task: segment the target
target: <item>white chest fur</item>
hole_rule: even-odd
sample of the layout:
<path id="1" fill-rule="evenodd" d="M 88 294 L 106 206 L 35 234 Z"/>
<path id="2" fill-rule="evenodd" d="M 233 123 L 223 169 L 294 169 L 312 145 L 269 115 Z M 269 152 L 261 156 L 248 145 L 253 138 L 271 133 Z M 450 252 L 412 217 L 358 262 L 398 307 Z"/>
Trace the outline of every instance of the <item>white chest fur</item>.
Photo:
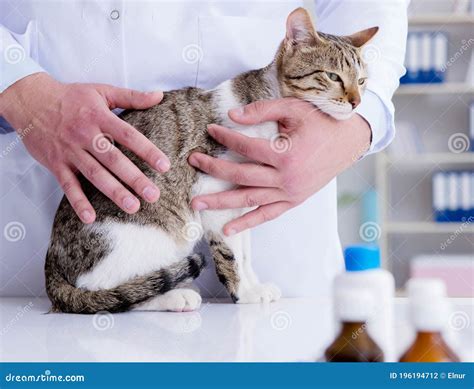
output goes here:
<path id="1" fill-rule="evenodd" d="M 232 80 L 228 80 L 219 85 L 215 90 L 215 103 L 223 126 L 234 130 L 246 136 L 266 139 L 270 139 L 278 133 L 278 127 L 276 122 L 266 122 L 254 125 L 242 125 L 232 121 L 228 115 L 229 110 L 243 106 L 232 91 Z M 202 175 L 193 188 L 194 195 L 214 193 L 230 189 L 236 186 L 231 183 L 205 175 Z M 248 159 L 230 150 L 228 150 L 220 155 L 219 158 L 237 162 L 243 162 Z"/>

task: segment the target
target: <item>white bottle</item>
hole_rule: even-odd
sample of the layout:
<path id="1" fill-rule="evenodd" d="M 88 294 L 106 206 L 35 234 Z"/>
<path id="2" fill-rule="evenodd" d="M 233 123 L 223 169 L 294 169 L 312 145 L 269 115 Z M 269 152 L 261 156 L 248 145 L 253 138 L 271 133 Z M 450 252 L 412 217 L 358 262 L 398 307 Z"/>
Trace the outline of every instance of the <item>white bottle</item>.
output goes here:
<path id="1" fill-rule="evenodd" d="M 388 362 L 395 361 L 393 317 L 395 285 L 394 278 L 390 272 L 380 268 L 380 251 L 378 247 L 362 245 L 347 247 L 344 252 L 346 271 L 340 274 L 335 278 L 334 285 L 334 296 L 342 291 L 350 289 L 358 288 L 366 290 L 371 294 L 374 302 L 374 308 L 372 316 L 368 323 L 368 328 L 369 334 L 373 339 L 382 349 L 384 353 L 384 360 Z"/>

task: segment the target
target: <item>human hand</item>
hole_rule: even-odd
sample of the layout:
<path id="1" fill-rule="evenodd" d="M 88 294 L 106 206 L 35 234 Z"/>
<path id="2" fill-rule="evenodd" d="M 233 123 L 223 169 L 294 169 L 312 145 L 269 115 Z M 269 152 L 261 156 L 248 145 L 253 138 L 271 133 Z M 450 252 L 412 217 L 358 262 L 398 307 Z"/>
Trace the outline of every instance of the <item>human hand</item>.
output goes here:
<path id="1" fill-rule="evenodd" d="M 189 158 L 189 164 L 212 176 L 240 185 L 237 189 L 219 193 L 197 196 L 192 201 L 193 210 L 256 207 L 257 208 L 226 224 L 223 231 L 227 235 L 231 235 L 273 219 L 290 209 L 300 204 L 323 187 L 345 169 L 356 162 L 369 149 L 371 134 L 370 126 L 359 114 L 346 121 L 338 121 L 321 112 L 311 104 L 297 99 L 286 98 L 277 100 L 259 101 L 246 106 L 242 109 L 230 110 L 229 117 L 235 122 L 246 125 L 253 125 L 267 121 L 278 121 L 280 135 L 270 141 L 262 139 L 248 137 L 237 132 L 218 125 L 209 125 L 208 133 L 219 143 L 255 162 L 236 163 L 211 157 L 201 153 L 193 153 Z"/>
<path id="2" fill-rule="evenodd" d="M 95 211 L 85 195 L 75 174 L 79 172 L 102 192 L 127 213 L 134 213 L 139 209 L 140 203 L 136 196 L 117 180 L 114 175 L 124 182 L 146 201 L 155 202 L 159 197 L 159 189 L 124 155 L 110 141 L 116 141 L 133 152 L 144 160 L 153 168 L 161 172 L 167 171 L 171 165 L 168 159 L 151 141 L 130 125 L 113 114 L 110 110 L 116 108 L 144 109 L 159 103 L 163 96 L 162 92 L 145 93 L 101 84 L 66 84 L 58 82 L 45 73 L 36 73 L 20 80 L 5 90 L 0 96 L 0 113 L 18 132 L 30 154 L 55 175 L 75 211 L 84 223 L 92 223 L 95 219 Z"/>

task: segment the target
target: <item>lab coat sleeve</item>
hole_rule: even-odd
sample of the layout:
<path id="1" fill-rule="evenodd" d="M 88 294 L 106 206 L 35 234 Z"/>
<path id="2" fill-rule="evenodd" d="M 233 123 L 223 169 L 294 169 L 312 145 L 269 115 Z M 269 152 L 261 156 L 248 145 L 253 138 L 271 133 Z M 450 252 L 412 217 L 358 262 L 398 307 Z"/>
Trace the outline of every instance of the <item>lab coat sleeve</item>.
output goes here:
<path id="1" fill-rule="evenodd" d="M 39 72 L 44 72 L 44 69 L 30 57 L 25 48 L 18 43 L 10 32 L 10 31 L 0 24 L 0 93 L 2 92 L 17 81 L 31 74 Z"/>
<path id="2" fill-rule="evenodd" d="M 364 59 L 368 66 L 368 79 L 367 88 L 357 111 L 370 125 L 372 132 L 372 142 L 367 155 L 381 150 L 391 142 L 395 135 L 393 95 L 399 84 L 399 79 L 406 72 L 403 64 L 405 55 L 407 31 L 407 8 L 410 0 L 315 0 L 315 7 L 317 18 L 317 27 L 319 31 L 337 35 L 348 35 L 373 26 L 379 26 L 378 34 L 364 47 Z"/>

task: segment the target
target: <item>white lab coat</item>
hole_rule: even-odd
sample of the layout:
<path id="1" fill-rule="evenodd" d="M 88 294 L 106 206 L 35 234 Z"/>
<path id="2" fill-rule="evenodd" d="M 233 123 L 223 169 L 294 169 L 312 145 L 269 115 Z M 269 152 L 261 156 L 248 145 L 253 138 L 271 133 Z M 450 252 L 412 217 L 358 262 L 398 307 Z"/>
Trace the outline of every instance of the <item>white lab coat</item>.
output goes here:
<path id="1" fill-rule="evenodd" d="M 23 76 L 43 69 L 62 82 L 98 82 L 143 90 L 167 90 L 192 85 L 208 89 L 243 71 L 263 66 L 270 62 L 285 32 L 285 18 L 295 8 L 302 5 L 302 1 L 135 1 L 120 0 L 92 1 L 46 1 L 24 0 L 20 3 L 0 2 L 1 41 L 3 54 L 13 45 L 21 45 L 25 54 L 20 63 L 2 62 L 1 91 Z M 51 174 L 30 157 L 13 133 L 0 135 L 1 226 L 3 230 L 0 260 L 0 295 L 40 295 L 44 293 L 43 264 L 54 213 L 62 194 Z M 337 226 L 336 181 L 333 181 L 303 204 L 270 223 L 255 228 L 252 232 L 253 261 L 258 274 L 263 281 L 273 281 L 281 287 L 285 296 L 327 295 L 333 276 L 343 268 Z M 374 43 L 376 59 L 370 63 L 370 82 L 359 111 L 371 124 L 373 132 L 372 152 L 383 147 L 393 138 L 393 106 L 390 100 L 403 70 L 406 27 L 406 5 L 404 0 L 316 1 L 316 12 L 319 16 L 318 30 L 345 35 L 377 24 L 382 28 Z M 224 292 L 210 269 L 200 281 L 204 295 L 215 296 Z"/>

